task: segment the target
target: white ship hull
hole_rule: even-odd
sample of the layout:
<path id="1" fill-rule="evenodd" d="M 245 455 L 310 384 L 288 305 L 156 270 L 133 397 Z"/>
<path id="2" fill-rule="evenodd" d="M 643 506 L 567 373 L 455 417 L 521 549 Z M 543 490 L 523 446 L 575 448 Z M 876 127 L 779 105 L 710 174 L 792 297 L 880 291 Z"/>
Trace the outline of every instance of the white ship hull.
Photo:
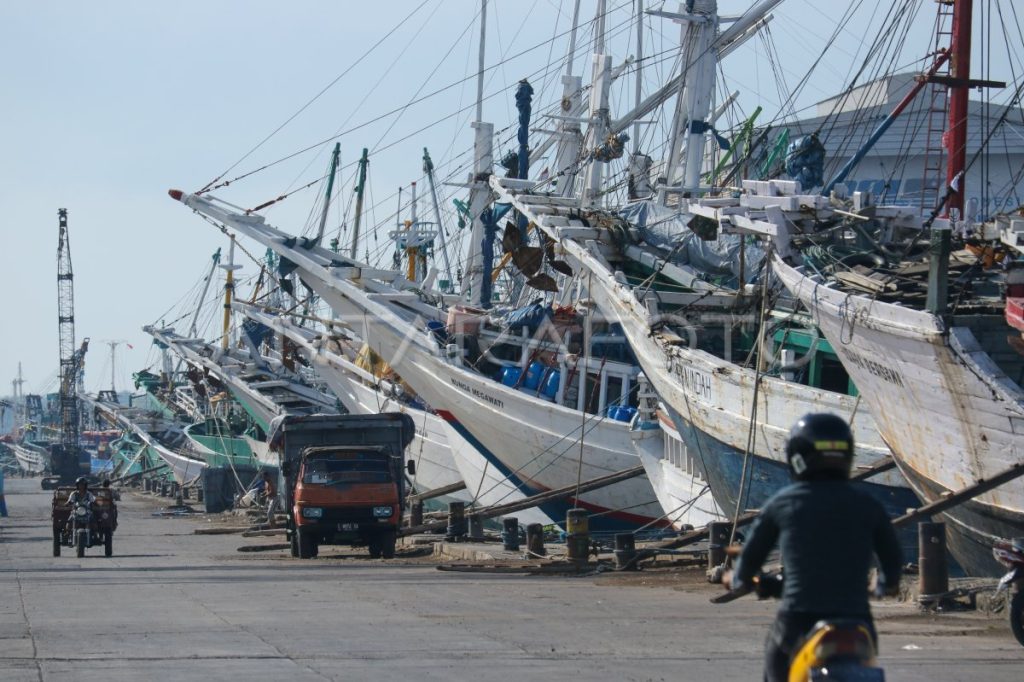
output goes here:
<path id="1" fill-rule="evenodd" d="M 1024 459 L 1024 390 L 993 363 L 969 328 L 954 325 L 947 329 L 942 319 L 929 313 L 877 301 L 823 286 L 776 258 L 776 270 L 787 287 L 804 302 L 863 394 L 910 485 L 927 502 L 1005 470 Z M 1024 535 L 1024 480 L 1016 479 L 944 514 L 949 523 L 951 552 L 969 574 L 997 576 L 1004 571 L 991 555 L 994 538 Z M 1013 332 L 1007 326 L 1003 336 Z"/>
<path id="2" fill-rule="evenodd" d="M 265 244 L 297 266 L 305 282 L 346 321 L 361 330 L 361 337 L 429 404 L 475 447 L 498 471 L 528 495 L 640 466 L 628 433 L 629 426 L 553 404 L 502 385 L 453 364 L 459 360 L 442 358 L 432 337 L 423 330 L 423 315 L 436 318 L 440 313 L 411 291 L 398 291 L 376 278 L 395 280 L 396 274 L 376 271 L 361 265 L 347 265 L 333 253 L 309 244 L 288 243 L 286 235 L 267 225 L 262 216 L 236 214 L 212 203 L 209 199 L 172 191 L 172 195 L 198 211 L 224 222 Z M 543 507 L 549 517 L 561 519 L 569 508 L 577 505 L 592 510 L 591 529 L 631 529 L 656 521 L 662 515 L 648 481 L 643 476 Z"/>
<path id="3" fill-rule="evenodd" d="M 87 399 L 88 404 L 92 405 L 94 409 L 102 410 L 119 425 L 132 433 L 145 447 L 152 456 L 151 461 L 157 458 L 168 466 L 175 480 L 181 485 L 192 484 L 198 480 L 207 464 L 201 458 L 199 454 L 190 454 L 183 451 L 173 450 L 160 442 L 153 433 L 177 434 L 183 443 L 191 443 L 176 424 L 139 409 L 106 403 L 97 400 Z"/>
<path id="4" fill-rule="evenodd" d="M 470 502 L 483 507 L 509 503 L 525 499 L 526 495 L 503 476 L 498 475 L 496 468 L 438 415 L 425 411 L 407 407 L 393 400 L 388 400 L 358 378 L 340 371 L 324 368 L 321 374 L 350 411 L 355 414 L 373 414 L 379 411 L 404 411 L 412 416 L 417 425 L 417 436 L 407 449 L 407 456 L 416 462 L 416 475 L 413 480 L 419 490 L 429 490 L 464 481 L 467 489 L 445 497 Z M 522 525 L 533 523 L 551 524 L 555 521 L 534 508 L 514 513 Z"/>
<path id="5" fill-rule="evenodd" d="M 406 458 L 415 462 L 416 474 L 409 478 L 419 493 L 459 483 L 463 480 L 461 474 L 455 465 L 444 424 L 440 418 L 428 411 L 411 407 L 383 395 L 372 387 L 365 384 L 362 379 L 335 367 L 320 356 L 307 354 L 320 376 L 324 379 L 350 414 L 377 414 L 387 412 L 403 412 L 409 414 L 416 426 L 416 434 L 406 451 Z M 463 491 L 450 495 L 453 499 L 469 501 L 469 494 Z"/>
<path id="6" fill-rule="evenodd" d="M 854 397 L 811 387 L 758 373 L 695 347 L 700 339 L 686 339 L 660 330 L 659 318 L 637 299 L 633 288 L 622 273 L 613 271 L 596 242 L 587 243 L 585 239 L 598 237 L 568 210 L 541 198 L 536 205 L 517 199 L 516 191 L 507 187 L 504 180 L 491 177 L 492 188 L 556 239 L 566 254 L 589 274 L 590 294 L 603 314 L 620 324 L 648 380 L 668 408 L 682 440 L 700 461 L 716 502 L 730 517 L 738 510 L 758 509 L 768 498 L 791 481 L 784 456 L 785 444 L 791 426 L 806 413 L 828 411 L 850 421 L 856 441 L 855 466 L 871 466 L 891 456 L 869 413 Z M 898 472 L 890 471 L 873 478 L 863 487 L 883 503 L 891 515 L 900 514 L 918 502 Z M 906 550 L 912 551 L 916 544 L 911 532 L 902 537 Z"/>
<path id="7" fill-rule="evenodd" d="M 760 507 L 768 497 L 790 481 L 785 455 L 785 443 L 791 426 L 806 413 L 830 411 L 851 422 L 856 442 L 855 466 L 871 466 L 891 456 L 868 410 L 853 397 L 764 375 L 756 392 L 757 371 L 724 360 L 702 350 L 678 343 L 674 337 L 650 332 L 650 321 L 629 287 L 618 282 L 613 275 L 592 260 L 584 264 L 594 270 L 592 293 L 603 313 L 619 321 L 649 381 L 667 406 L 682 440 L 700 460 L 718 505 L 732 516 L 738 503 L 741 510 Z M 899 473 L 891 471 L 876 476 L 869 485 L 892 513 L 901 513 L 917 503 Z M 751 420 L 756 414 L 756 420 L 747 457 Z M 741 490 L 745 458 L 748 462 L 748 476 Z"/>
<path id="8" fill-rule="evenodd" d="M 50 461 L 50 455 L 42 447 L 20 443 L 11 443 L 9 446 L 13 452 L 19 465 L 26 473 L 35 474 L 42 473 L 49 467 Z"/>
<path id="9" fill-rule="evenodd" d="M 407 325 L 398 324 L 394 315 L 365 317 L 369 335 L 386 360 L 436 411 L 461 436 L 474 445 L 496 472 L 516 485 L 522 493 L 531 495 L 635 467 L 640 464 L 632 446 L 628 424 L 562 407 L 501 384 L 451 363 L 427 346 L 428 340 L 409 343 Z M 552 519 L 563 520 L 568 509 L 579 506 L 595 513 L 590 522 L 592 530 L 629 529 L 656 521 L 662 515 L 649 482 L 642 476 L 569 499 L 544 505 L 541 510 Z M 388 354 L 388 348 L 405 350 Z"/>
<path id="10" fill-rule="evenodd" d="M 164 446 L 148 435 L 137 431 L 137 433 L 171 470 L 173 476 L 176 482 L 182 485 L 189 485 L 194 484 L 198 481 L 207 465 L 205 461 L 172 450 Z"/>
<path id="11" fill-rule="evenodd" d="M 700 464 L 689 451 L 670 418 L 659 409 L 657 424 L 649 424 L 649 429 L 635 429 L 632 434 L 635 448 L 667 519 L 675 530 L 685 530 L 704 527 L 710 522 L 728 520 L 710 494 L 710 487 L 701 474 Z"/>
<path id="12" fill-rule="evenodd" d="M 409 407 L 387 396 L 371 384 L 379 383 L 375 377 L 337 353 L 327 350 L 306 330 L 293 329 L 288 321 L 262 313 L 247 306 L 238 306 L 243 313 L 285 335 L 298 345 L 306 357 L 349 412 L 355 414 L 375 414 L 381 411 L 407 411 L 417 424 L 417 433 L 407 452 L 417 463 L 416 481 L 420 490 L 429 490 L 463 481 L 466 489 L 442 498 L 466 501 L 484 507 L 524 500 L 526 495 L 503 476 L 471 445 L 442 419 L 434 413 Z M 514 514 L 522 524 L 539 523 L 547 525 L 555 522 L 537 509 L 527 509 Z"/>

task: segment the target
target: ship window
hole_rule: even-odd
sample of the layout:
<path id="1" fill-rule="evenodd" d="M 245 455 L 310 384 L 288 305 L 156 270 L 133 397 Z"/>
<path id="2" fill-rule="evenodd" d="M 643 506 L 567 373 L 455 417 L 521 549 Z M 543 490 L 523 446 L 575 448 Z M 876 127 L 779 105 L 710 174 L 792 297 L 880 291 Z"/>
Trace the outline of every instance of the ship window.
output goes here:
<path id="1" fill-rule="evenodd" d="M 903 196 L 913 196 L 920 193 L 924 184 L 921 178 L 906 179 L 903 185 Z"/>
<path id="2" fill-rule="evenodd" d="M 607 381 L 606 406 L 629 406 L 628 396 L 622 398 L 622 381 L 620 377 L 609 375 Z"/>
<path id="3" fill-rule="evenodd" d="M 887 182 L 884 180 L 878 190 L 879 196 L 884 196 L 890 200 L 894 200 L 898 196 L 902 182 L 899 180 L 891 180 Z"/>
<path id="4" fill-rule="evenodd" d="M 826 390 L 843 394 L 848 394 L 850 386 L 850 378 L 845 369 L 840 362 L 836 359 L 819 355 L 818 361 L 820 362 L 820 388 Z"/>

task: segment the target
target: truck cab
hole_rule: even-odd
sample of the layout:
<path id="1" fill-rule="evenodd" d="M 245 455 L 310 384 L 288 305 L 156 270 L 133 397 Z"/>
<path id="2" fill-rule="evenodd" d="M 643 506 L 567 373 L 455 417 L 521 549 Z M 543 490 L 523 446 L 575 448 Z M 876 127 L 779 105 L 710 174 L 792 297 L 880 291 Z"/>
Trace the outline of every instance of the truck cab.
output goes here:
<path id="1" fill-rule="evenodd" d="M 280 457 L 288 515 L 287 529 L 293 556 L 308 558 L 317 556 L 320 544 L 366 545 L 372 557 L 393 558 L 403 510 L 406 471 L 413 472 L 413 462 L 405 463 L 404 452 L 414 434 L 414 423 L 407 414 L 388 413 L 377 415 L 320 415 L 284 418 L 271 438 L 271 445 Z"/>

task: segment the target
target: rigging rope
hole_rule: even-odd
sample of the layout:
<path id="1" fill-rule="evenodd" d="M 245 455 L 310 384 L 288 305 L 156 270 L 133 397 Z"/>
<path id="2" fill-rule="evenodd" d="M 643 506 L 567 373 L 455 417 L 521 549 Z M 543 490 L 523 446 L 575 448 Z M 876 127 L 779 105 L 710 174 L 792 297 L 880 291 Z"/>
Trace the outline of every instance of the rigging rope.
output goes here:
<path id="1" fill-rule="evenodd" d="M 396 31 L 413 17 L 430 1 L 424 0 L 414 10 L 405 15 L 403 19 L 373 45 L 370 49 L 365 52 L 351 65 L 273 131 L 228 168 L 202 188 L 197 194 L 201 194 L 211 189 L 213 185 L 222 179 L 225 175 L 236 167 L 292 121 L 316 101 L 346 75 L 368 57 Z"/>

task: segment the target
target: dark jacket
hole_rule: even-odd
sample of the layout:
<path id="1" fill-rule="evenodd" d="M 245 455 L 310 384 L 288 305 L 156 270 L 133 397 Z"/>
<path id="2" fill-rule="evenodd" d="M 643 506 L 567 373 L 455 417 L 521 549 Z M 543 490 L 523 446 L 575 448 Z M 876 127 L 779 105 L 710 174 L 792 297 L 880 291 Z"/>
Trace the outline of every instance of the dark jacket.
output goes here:
<path id="1" fill-rule="evenodd" d="M 847 481 L 796 482 L 781 490 L 766 503 L 754 524 L 734 571 L 733 586 L 746 585 L 759 572 L 770 551 L 778 544 L 785 574 L 781 611 L 855 617 L 870 615 L 868 600 L 868 574 L 875 554 L 886 585 L 898 584 L 902 565 L 901 549 L 889 518 L 880 503 Z"/>

